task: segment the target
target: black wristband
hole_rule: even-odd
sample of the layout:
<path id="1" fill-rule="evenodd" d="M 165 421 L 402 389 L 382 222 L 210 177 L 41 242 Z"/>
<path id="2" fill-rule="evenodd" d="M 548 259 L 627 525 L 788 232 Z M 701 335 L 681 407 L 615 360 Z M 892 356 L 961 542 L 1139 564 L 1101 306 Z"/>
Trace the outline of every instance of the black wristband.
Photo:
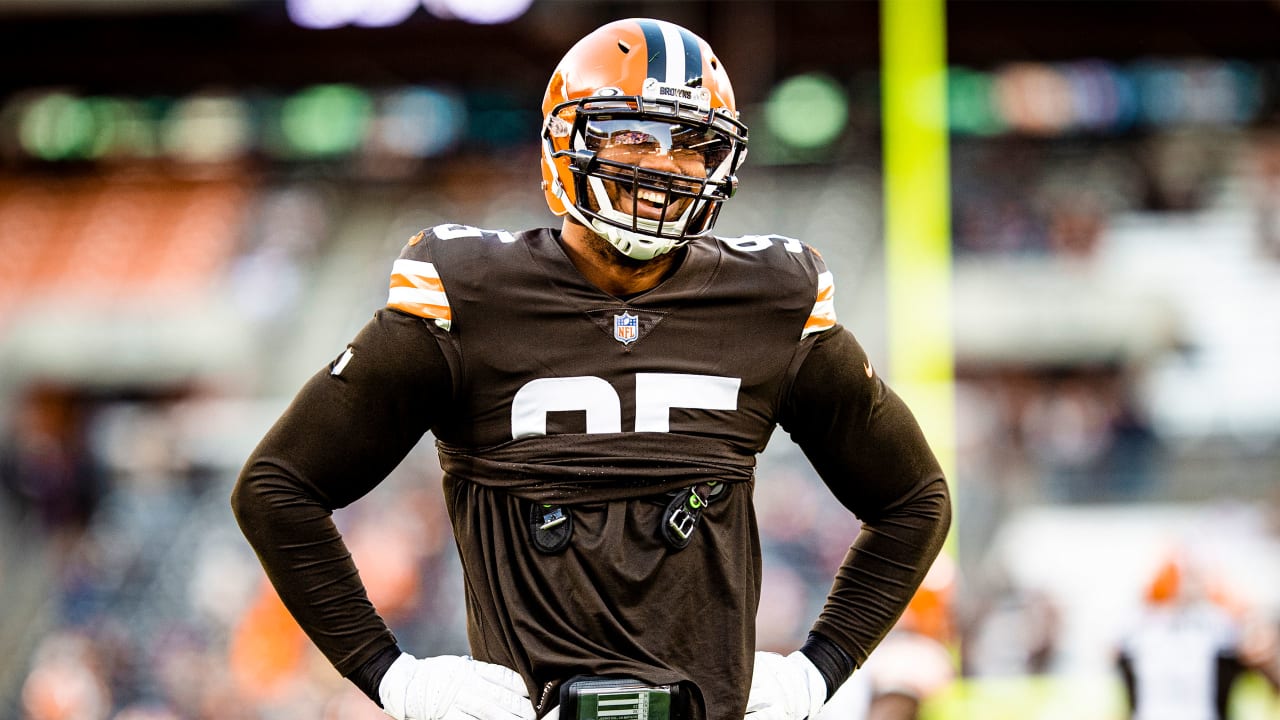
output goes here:
<path id="1" fill-rule="evenodd" d="M 397 645 L 391 645 L 380 651 L 346 677 L 380 707 L 382 707 L 379 691 L 381 680 L 389 668 L 399 657 L 403 653 Z"/>
<path id="2" fill-rule="evenodd" d="M 800 650 L 816 667 L 826 682 L 828 700 L 835 691 L 856 669 L 855 661 L 835 643 L 819 633 L 811 632 Z"/>

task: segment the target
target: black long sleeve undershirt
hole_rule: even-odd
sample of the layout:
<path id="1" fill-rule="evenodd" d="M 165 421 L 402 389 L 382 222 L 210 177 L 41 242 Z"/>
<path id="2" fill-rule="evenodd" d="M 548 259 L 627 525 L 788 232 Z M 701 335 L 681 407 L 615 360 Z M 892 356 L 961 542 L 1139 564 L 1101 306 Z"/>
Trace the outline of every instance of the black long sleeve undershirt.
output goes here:
<path id="1" fill-rule="evenodd" d="M 352 357 L 339 374 L 326 367 L 308 382 L 248 460 L 231 498 L 235 515 L 286 607 L 335 668 L 377 703 L 381 676 L 400 653 L 393 635 L 372 606 L 330 513 L 364 496 L 385 478 L 449 407 L 452 383 L 448 364 L 422 320 L 384 309 L 361 331 L 351 345 Z M 866 355 L 845 330 L 823 332 L 804 362 L 794 384 L 782 420 L 839 500 L 863 520 L 863 530 L 850 550 L 805 649 L 834 690 L 878 643 L 904 608 L 940 546 L 950 519 L 949 499 L 937 465 L 911 415 L 893 393 L 877 381 L 869 392 L 862 374 Z"/>
<path id="2" fill-rule="evenodd" d="M 821 614 L 813 626 L 806 653 L 824 675 L 831 693 L 865 660 L 901 615 L 943 544 L 951 519 L 950 496 L 940 467 L 909 408 L 871 369 L 871 363 L 852 335 L 840 327 L 821 334 L 799 371 L 780 422 L 796 441 L 837 499 L 862 520 L 863 526 L 840 567 Z M 817 652 L 810 647 L 826 640 L 836 644 L 853 667 L 831 652 Z"/>
<path id="3" fill-rule="evenodd" d="M 399 653 L 394 636 L 369 601 L 347 547 L 332 520 L 332 511 L 350 504 L 377 486 L 403 459 L 450 403 L 451 385 L 449 367 L 431 335 L 420 326 L 425 321 L 383 309 L 366 325 L 350 345 L 351 358 L 337 375 L 332 372 L 336 362 L 311 377 L 249 458 L 232 493 L 232 508 L 244 534 L 257 553 L 267 574 L 292 616 L 337 670 L 378 703 L 378 682 Z"/>

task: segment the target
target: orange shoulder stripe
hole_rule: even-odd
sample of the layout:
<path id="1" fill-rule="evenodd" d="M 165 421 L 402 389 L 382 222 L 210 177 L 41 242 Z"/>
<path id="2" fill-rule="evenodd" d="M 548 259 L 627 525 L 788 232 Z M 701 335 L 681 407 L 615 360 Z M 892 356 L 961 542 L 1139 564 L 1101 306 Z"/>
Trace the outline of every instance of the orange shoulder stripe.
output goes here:
<path id="1" fill-rule="evenodd" d="M 836 325 L 837 321 L 834 304 L 834 283 L 832 274 L 828 271 L 819 273 L 815 303 L 802 331 L 801 337 L 832 328 Z"/>
<path id="2" fill-rule="evenodd" d="M 452 317 L 450 305 L 441 279 L 433 264 L 428 262 L 412 260 L 402 258 L 395 261 L 390 278 L 387 306 L 416 316 L 435 320 L 438 325 L 446 330 L 450 328 Z"/>

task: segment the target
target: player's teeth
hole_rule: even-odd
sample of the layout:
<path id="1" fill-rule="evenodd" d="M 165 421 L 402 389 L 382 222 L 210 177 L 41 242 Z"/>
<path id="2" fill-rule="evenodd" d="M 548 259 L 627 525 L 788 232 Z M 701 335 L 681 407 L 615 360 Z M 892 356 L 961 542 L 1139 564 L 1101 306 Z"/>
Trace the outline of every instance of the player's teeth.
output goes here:
<path id="1" fill-rule="evenodd" d="M 665 201 L 665 195 L 656 191 L 644 190 L 639 190 L 636 195 L 639 199 L 660 204 Z"/>

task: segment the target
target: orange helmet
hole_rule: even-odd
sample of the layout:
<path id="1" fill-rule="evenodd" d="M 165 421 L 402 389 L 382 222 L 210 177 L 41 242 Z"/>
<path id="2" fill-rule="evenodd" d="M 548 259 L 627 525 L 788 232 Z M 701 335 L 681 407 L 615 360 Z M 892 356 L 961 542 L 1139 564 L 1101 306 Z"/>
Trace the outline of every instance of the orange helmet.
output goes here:
<path id="1" fill-rule="evenodd" d="M 1171 556 L 1163 560 L 1150 580 L 1146 589 L 1146 596 L 1147 602 L 1153 605 L 1161 605 L 1174 603 L 1182 594 L 1183 584 L 1184 564 L 1181 558 Z"/>
<path id="2" fill-rule="evenodd" d="M 722 202 L 734 193 L 737 183 L 735 173 L 745 157 L 747 129 L 739 120 L 733 92 L 727 73 L 707 42 L 681 26 L 655 19 L 627 19 L 608 23 L 584 37 L 567 52 L 551 77 L 543 99 L 542 157 L 543 184 L 548 207 L 557 215 L 568 214 L 612 243 L 624 255 L 643 261 L 664 253 L 712 230 Z M 659 153 L 696 153 L 706 174 L 685 174 L 682 169 L 670 172 L 599 157 L 601 148 L 618 142 L 653 146 Z M 640 216 L 634 199 L 638 192 L 660 209 L 657 220 Z M 618 209 L 608 190 L 632 194 L 631 211 Z"/>

